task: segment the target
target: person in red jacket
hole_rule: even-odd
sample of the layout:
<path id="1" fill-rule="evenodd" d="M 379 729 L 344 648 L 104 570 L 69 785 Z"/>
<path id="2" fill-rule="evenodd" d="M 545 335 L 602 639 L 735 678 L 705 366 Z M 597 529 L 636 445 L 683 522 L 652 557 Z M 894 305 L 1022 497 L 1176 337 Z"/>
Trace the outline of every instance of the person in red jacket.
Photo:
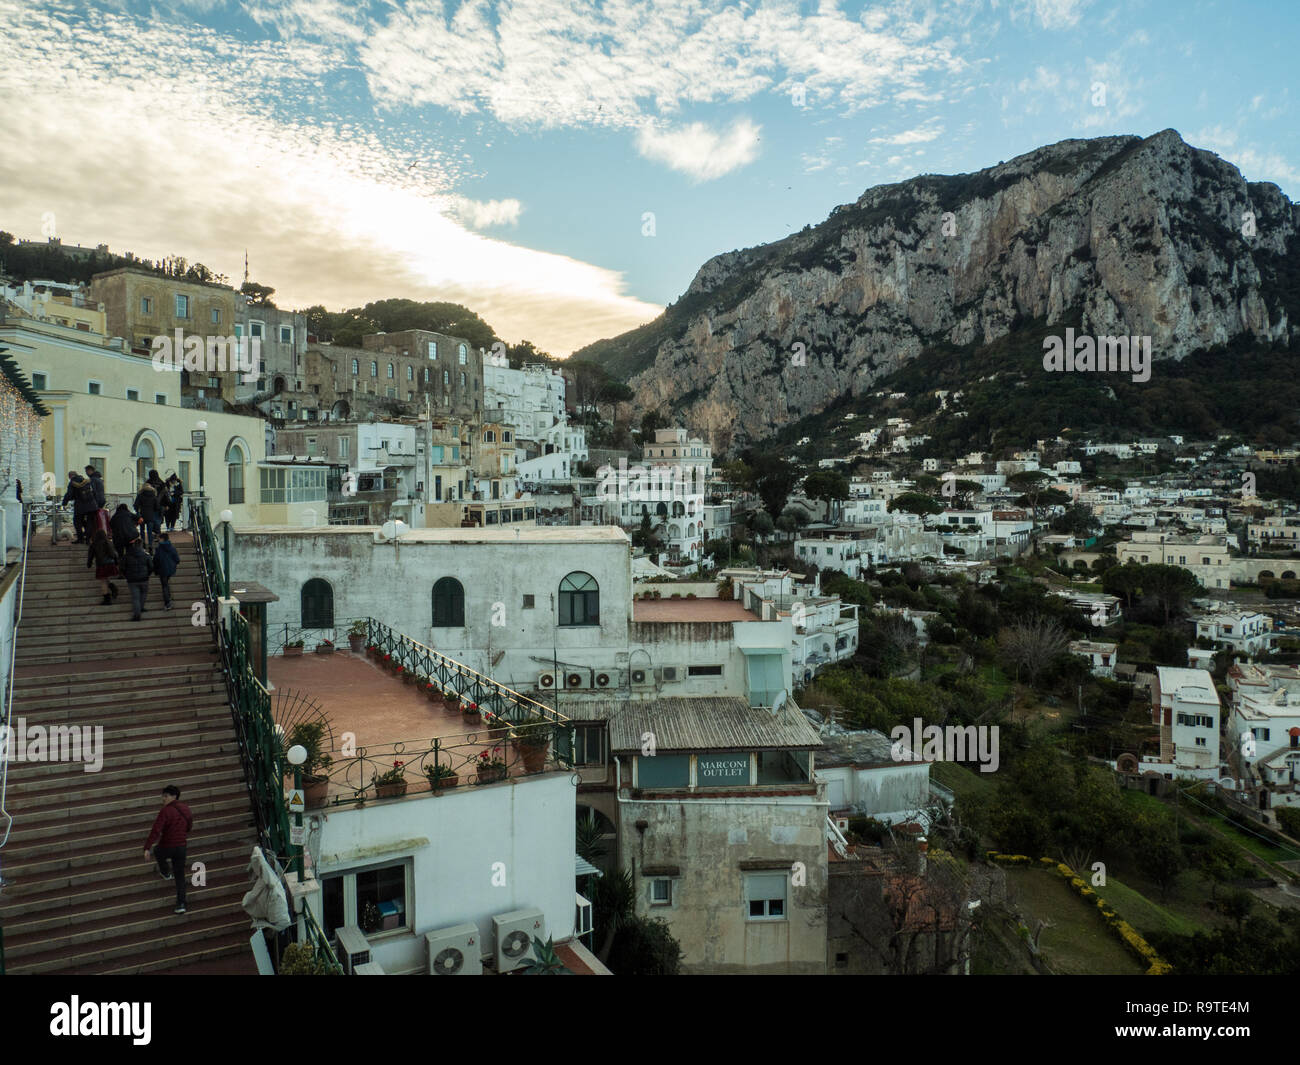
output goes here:
<path id="1" fill-rule="evenodd" d="M 163 805 L 154 823 L 145 845 L 144 852 L 146 860 L 155 861 L 161 878 L 174 880 L 176 889 L 176 905 L 174 913 L 183 915 L 186 911 L 186 870 L 185 866 L 187 835 L 193 824 L 193 816 L 189 806 L 179 801 L 180 789 L 170 785 L 163 789 Z M 166 865 L 170 859 L 171 871 Z"/>

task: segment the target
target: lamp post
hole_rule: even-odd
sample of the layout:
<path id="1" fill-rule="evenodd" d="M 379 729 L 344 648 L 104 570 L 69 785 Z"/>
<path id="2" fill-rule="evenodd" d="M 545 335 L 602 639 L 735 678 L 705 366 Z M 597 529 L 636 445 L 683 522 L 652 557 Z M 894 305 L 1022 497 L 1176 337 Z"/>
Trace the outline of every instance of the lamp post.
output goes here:
<path id="1" fill-rule="evenodd" d="M 206 420 L 199 420 L 196 425 L 197 435 L 192 434 L 192 443 L 197 446 L 199 453 L 200 497 L 205 498 L 205 488 L 204 483 L 205 471 L 204 457 L 206 441 L 206 431 L 208 427 Z"/>
<path id="2" fill-rule="evenodd" d="M 302 767 L 308 757 L 308 752 L 304 746 L 296 744 L 289 748 L 287 755 L 288 760 L 294 768 L 294 791 L 301 795 L 303 786 Z M 299 884 L 303 882 L 305 874 L 303 848 L 302 843 L 292 844 L 291 852 L 298 877 Z M 302 813 L 300 808 L 294 815 L 294 827 L 298 830 L 296 834 L 301 839 L 302 819 Z"/>
<path id="3" fill-rule="evenodd" d="M 226 509 L 220 513 L 220 519 L 223 524 L 223 567 L 225 578 L 227 597 L 229 594 L 231 576 L 229 560 L 230 532 L 230 525 L 233 519 L 233 511 Z"/>

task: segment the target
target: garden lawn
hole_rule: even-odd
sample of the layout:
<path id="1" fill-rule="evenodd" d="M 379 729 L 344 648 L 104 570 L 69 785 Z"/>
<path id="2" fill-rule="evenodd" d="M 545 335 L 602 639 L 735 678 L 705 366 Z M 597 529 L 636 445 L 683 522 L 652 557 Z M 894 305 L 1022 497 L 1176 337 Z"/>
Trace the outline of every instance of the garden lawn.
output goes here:
<path id="1" fill-rule="evenodd" d="M 1041 955 L 1054 972 L 1067 975 L 1142 975 L 1146 969 L 1106 924 L 1096 907 L 1076 894 L 1065 880 L 1050 869 L 1007 868 L 1007 881 L 1032 935 L 1040 918 L 1052 922 L 1052 926 L 1044 929 L 1039 940 Z"/>

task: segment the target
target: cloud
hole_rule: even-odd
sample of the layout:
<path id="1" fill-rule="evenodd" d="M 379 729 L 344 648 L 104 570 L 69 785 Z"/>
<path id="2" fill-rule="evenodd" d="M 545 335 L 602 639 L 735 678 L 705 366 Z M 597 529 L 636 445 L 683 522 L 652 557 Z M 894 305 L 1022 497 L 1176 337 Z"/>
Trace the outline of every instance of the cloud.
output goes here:
<path id="1" fill-rule="evenodd" d="M 688 175 L 697 182 L 716 179 L 757 159 L 760 127 L 747 119 L 739 119 L 725 134 L 716 132 L 699 121 L 676 129 L 659 129 L 647 125 L 637 137 L 637 150 L 645 157 Z"/>
<path id="2" fill-rule="evenodd" d="M 521 202 L 517 199 L 478 201 L 456 195 L 449 200 L 449 208 L 455 217 L 471 228 L 480 229 L 500 225 L 516 226 L 522 210 Z"/>
<path id="3" fill-rule="evenodd" d="M 898 145 L 909 145 L 929 142 L 935 140 L 943 134 L 944 130 L 943 126 L 936 123 L 930 122 L 919 127 L 887 136 L 871 138 L 870 143 Z"/>
<path id="4" fill-rule="evenodd" d="M 1055 30 L 1072 28 L 1078 24 L 1083 10 L 1088 4 L 1088 0 L 1030 0 L 1013 9 L 1014 15 L 1035 19 L 1044 29 Z"/>
<path id="5" fill-rule="evenodd" d="M 1187 139 L 1188 143 L 1214 152 L 1237 167 L 1248 180 L 1265 180 L 1292 187 L 1300 184 L 1300 168 L 1276 152 L 1263 151 L 1247 145 L 1238 146 L 1239 137 L 1236 129 L 1222 125 L 1215 125 L 1190 134 Z"/>

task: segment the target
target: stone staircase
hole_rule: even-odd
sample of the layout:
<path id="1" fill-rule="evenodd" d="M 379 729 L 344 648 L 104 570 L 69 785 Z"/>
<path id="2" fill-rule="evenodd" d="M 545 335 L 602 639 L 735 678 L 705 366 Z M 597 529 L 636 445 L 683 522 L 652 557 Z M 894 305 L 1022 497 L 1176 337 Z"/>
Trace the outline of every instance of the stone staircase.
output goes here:
<path id="1" fill-rule="evenodd" d="M 172 534 L 182 565 L 171 581 L 174 608 L 163 612 L 159 582 L 152 577 L 144 616 L 133 624 L 125 581 L 114 605 L 104 605 L 83 546 L 50 544 L 48 529 L 34 530 L 28 560 L 25 602 L 18 632 L 13 708 L 14 726 L 102 726 L 102 768 L 88 773 L 83 762 L 19 761 L 11 750 L 6 807 L 13 818 L 11 835 L 0 853 L 0 871 L 6 882 L 0 901 L 7 973 L 253 973 L 250 919 L 239 906 L 247 885 L 245 870 L 256 835 L 217 651 L 210 629 L 191 625 L 191 604 L 203 598 L 196 555 L 189 535 Z M 143 857 L 143 846 L 168 783 L 179 787 L 196 820 L 188 841 L 187 864 L 203 863 L 206 886 L 188 886 L 188 914 L 174 915 L 174 890 Z"/>

